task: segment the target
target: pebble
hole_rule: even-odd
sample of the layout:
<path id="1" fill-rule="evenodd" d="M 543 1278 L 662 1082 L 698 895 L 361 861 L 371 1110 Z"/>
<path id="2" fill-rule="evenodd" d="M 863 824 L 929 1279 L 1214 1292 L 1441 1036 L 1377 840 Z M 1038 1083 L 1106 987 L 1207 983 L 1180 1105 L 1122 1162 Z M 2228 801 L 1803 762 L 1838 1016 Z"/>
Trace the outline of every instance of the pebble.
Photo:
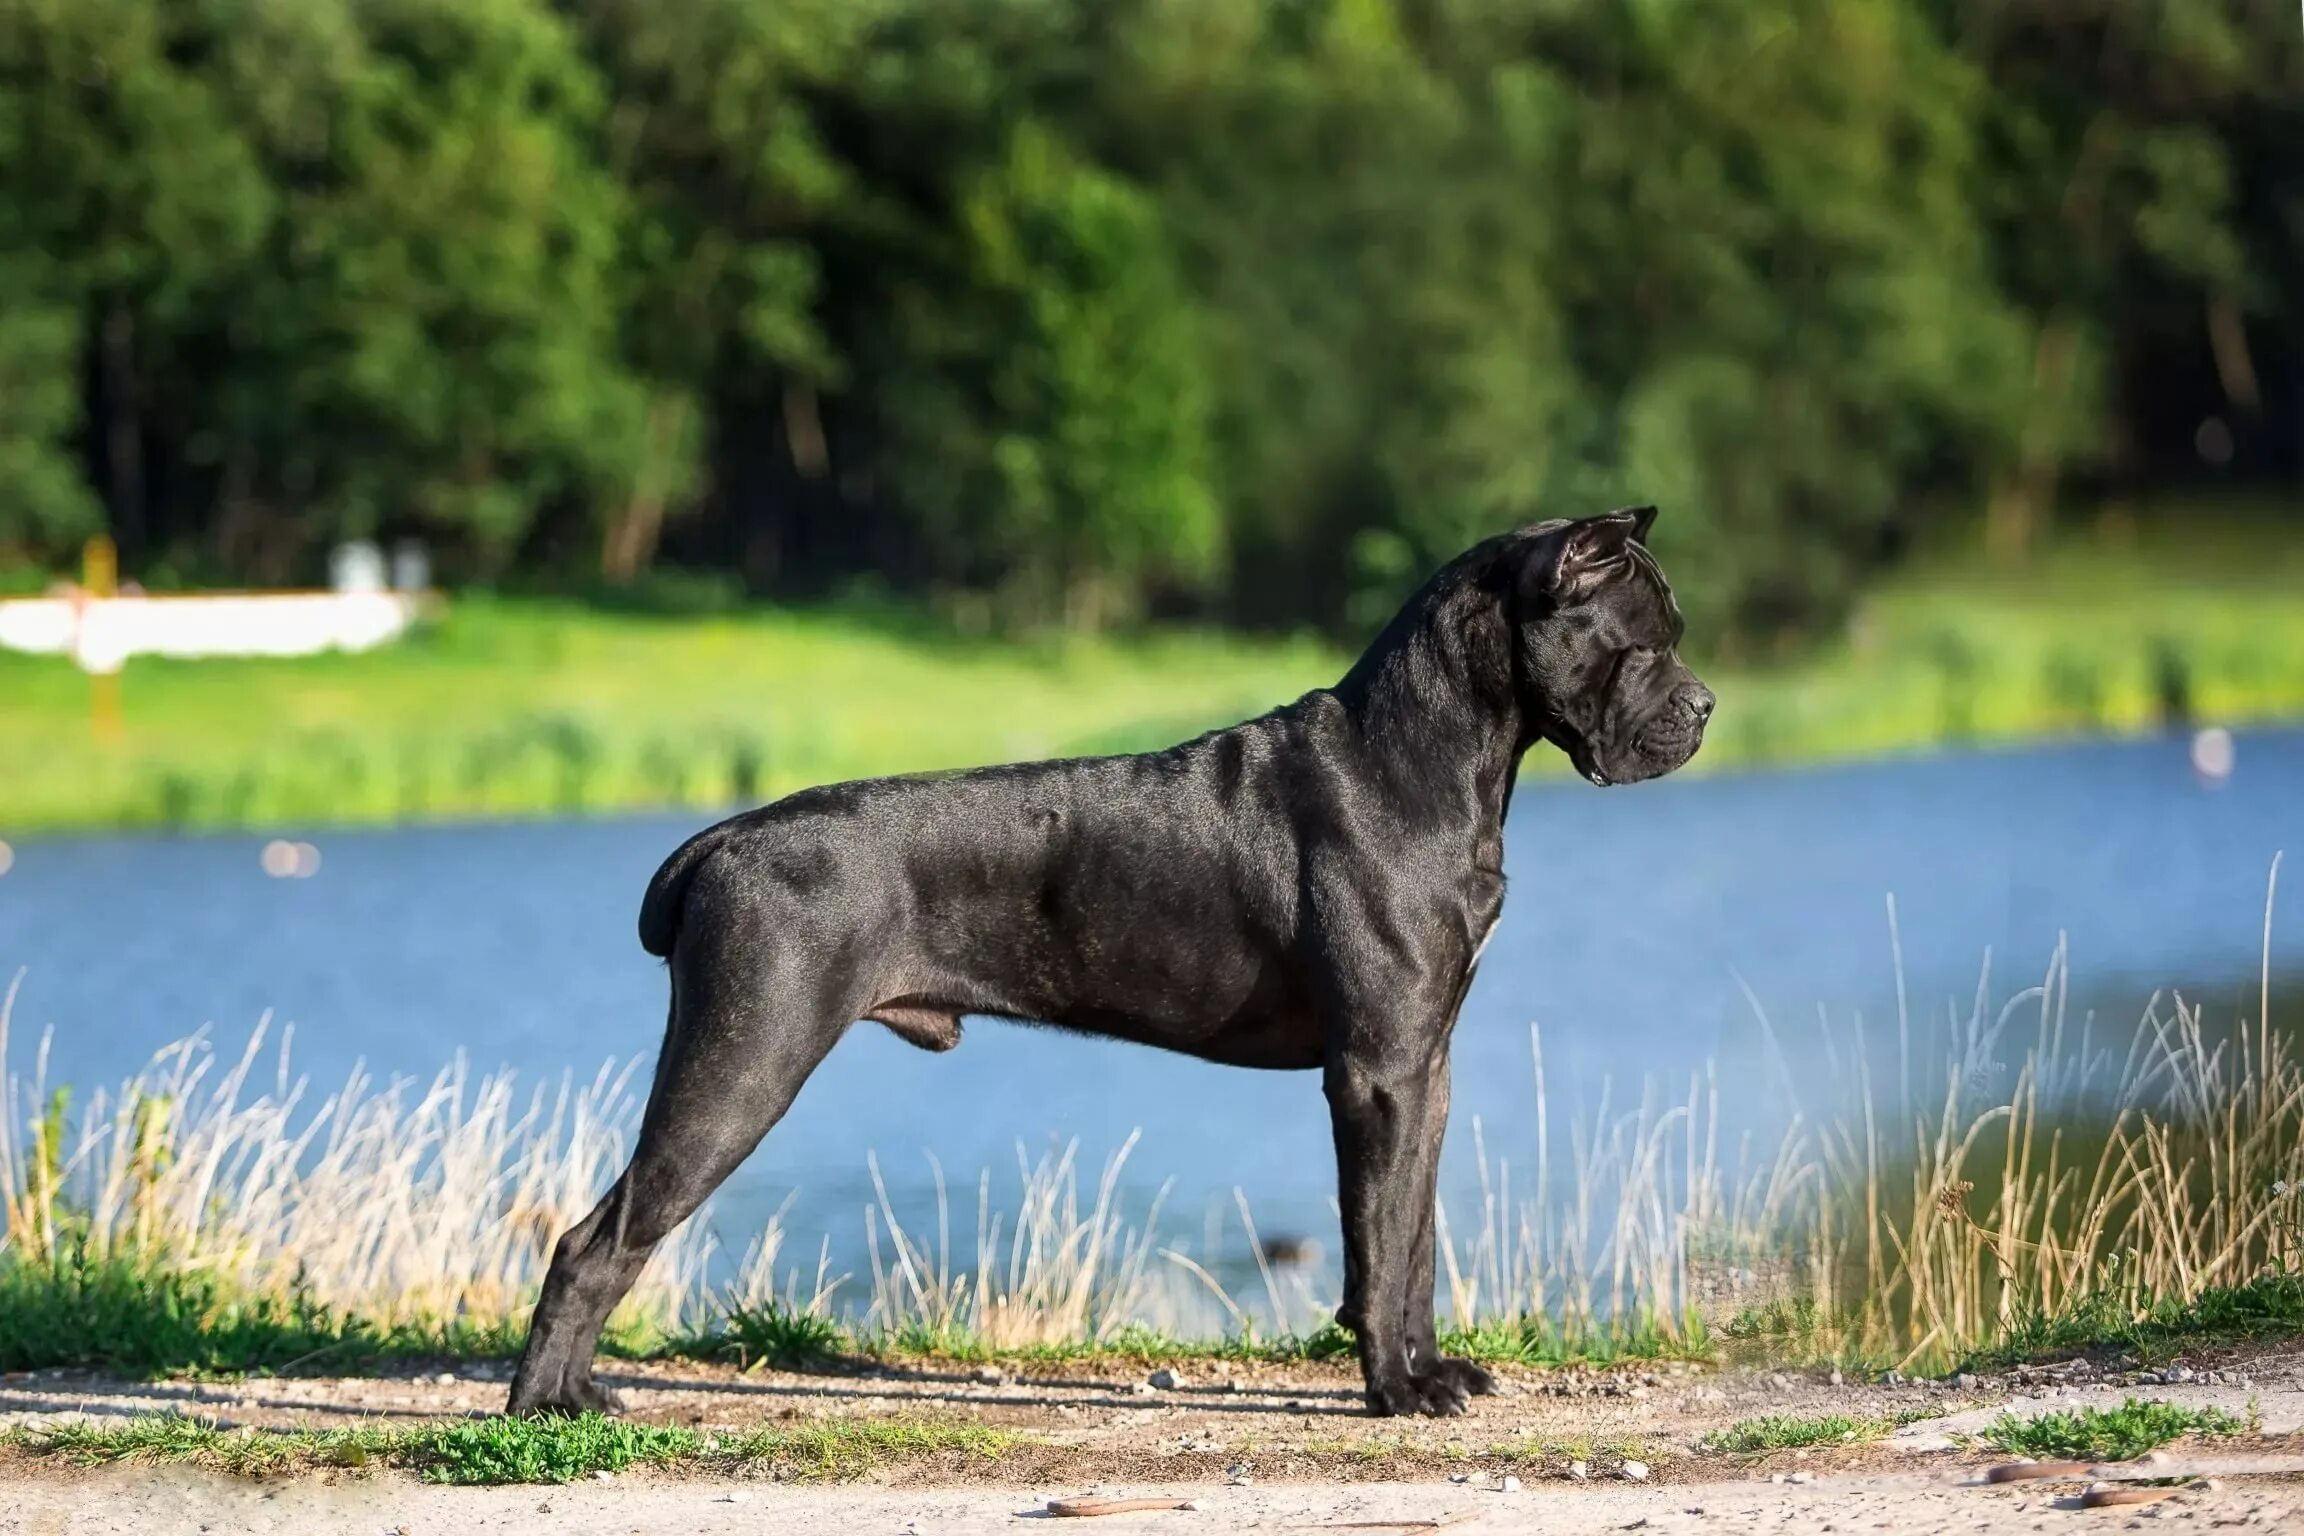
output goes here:
<path id="1" fill-rule="evenodd" d="M 1567 1470 L 1567 1474 L 1570 1479 L 1578 1481 L 1587 1481 L 1590 1474 L 1588 1463 L 1583 1460 L 1579 1459 L 1570 1461 Z"/>
<path id="2" fill-rule="evenodd" d="M 1953 1385 L 1958 1389 L 1964 1391 L 1974 1391 L 1979 1384 L 1977 1377 L 1971 1373 L 1961 1372 L 1954 1377 Z"/>
<path id="3" fill-rule="evenodd" d="M 1226 1469 L 1226 1483 L 1235 1486 L 1250 1486 L 1253 1481 L 1253 1469 L 1247 1462 L 1236 1462 Z"/>
<path id="4" fill-rule="evenodd" d="M 1829 1384 L 1834 1387 L 1844 1386 L 1844 1377 L 1841 1370 L 1836 1367 L 1829 1374 Z"/>
<path id="5" fill-rule="evenodd" d="M 1149 1385 L 1156 1390 L 1176 1390 L 1180 1385 L 1180 1379 L 1174 1370 L 1163 1368 L 1153 1373 L 1149 1379 Z"/>
<path id="6" fill-rule="evenodd" d="M 1899 1370 L 1891 1369 L 1884 1373 L 1881 1379 L 1882 1385 L 1889 1387 L 1899 1387 L 1905 1384 L 1905 1378 Z"/>
<path id="7" fill-rule="evenodd" d="M 1786 1482 L 1796 1485 L 1807 1485 L 1816 1482 L 1816 1475 L 1812 1472 L 1803 1470 L 1794 1472 L 1787 1475 Z"/>
<path id="8" fill-rule="evenodd" d="M 1519 1493 L 1521 1486 L 1520 1480 L 1515 1476 L 1507 1474 L 1500 1479 L 1498 1487 L 1500 1492 L 1507 1494 Z"/>
<path id="9" fill-rule="evenodd" d="M 1635 1482 L 1645 1482 L 1651 1473 L 1646 1463 L 1628 1459 L 1622 1465 L 1620 1474 L 1623 1479 Z"/>
<path id="10" fill-rule="evenodd" d="M 974 1373 L 974 1380 L 979 1383 L 990 1385 L 998 1385 L 1003 1383 L 1005 1378 L 1002 1370 L 994 1366 L 979 1366 Z"/>
<path id="11" fill-rule="evenodd" d="M 751 1502 L 752 1496 L 750 1492 L 743 1490 L 735 1490 L 721 1496 L 716 1502 L 722 1502 L 732 1504 L 743 1504 Z"/>
<path id="12" fill-rule="evenodd" d="M 1135 1395 L 1151 1395 L 1155 1389 L 1149 1381 L 1144 1381 L 1133 1384 L 1132 1391 Z"/>
<path id="13" fill-rule="evenodd" d="M 451 1386 L 457 1384 L 459 1378 L 452 1372 L 441 1372 L 434 1378 L 435 1384 L 443 1386 Z"/>
<path id="14" fill-rule="evenodd" d="M 593 1480 L 603 1483 L 613 1482 L 614 1474 L 606 1470 L 594 1470 L 592 1474 Z"/>

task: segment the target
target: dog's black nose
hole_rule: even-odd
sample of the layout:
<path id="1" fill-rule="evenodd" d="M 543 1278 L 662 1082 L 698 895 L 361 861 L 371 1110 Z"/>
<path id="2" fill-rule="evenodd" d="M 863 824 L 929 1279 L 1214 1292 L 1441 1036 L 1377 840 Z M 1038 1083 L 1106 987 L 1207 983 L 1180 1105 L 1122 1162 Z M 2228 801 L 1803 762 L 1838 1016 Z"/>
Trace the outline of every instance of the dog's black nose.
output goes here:
<path id="1" fill-rule="evenodd" d="M 1697 722 L 1701 723 L 1709 719 L 1716 705 L 1715 695 L 1705 686 L 1697 683 L 1687 690 L 1683 697 L 1685 706 Z"/>

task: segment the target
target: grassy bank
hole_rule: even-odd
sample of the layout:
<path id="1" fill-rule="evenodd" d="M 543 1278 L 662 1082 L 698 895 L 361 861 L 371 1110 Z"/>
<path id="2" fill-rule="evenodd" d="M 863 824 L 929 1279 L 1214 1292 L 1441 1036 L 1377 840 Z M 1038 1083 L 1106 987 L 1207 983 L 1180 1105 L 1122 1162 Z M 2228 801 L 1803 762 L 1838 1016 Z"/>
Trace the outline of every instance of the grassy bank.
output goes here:
<path id="1" fill-rule="evenodd" d="M 2111 1342 L 2146 1354 L 2188 1338 L 2294 1332 L 2304 1323 L 2304 1060 L 2267 1018 L 2216 1023 L 2181 1001 L 2155 1005 L 2125 1041 L 2067 1017 L 2061 955 L 2042 983 L 1921 1046 L 1943 1071 L 1908 1075 L 1860 1036 L 1796 1057 L 1835 1062 L 1849 1083 L 1787 1072 L 1783 1091 L 1797 1111 L 1779 1140 L 1725 1159 L 1717 1090 L 1700 1074 L 1676 1094 L 1651 1083 L 1631 1111 L 1585 1121 L 1555 1146 L 1538 1046 L 1532 1182 L 1479 1144 L 1482 1200 L 1439 1216 L 1441 1310 L 1459 1350 L 1525 1362 L 1736 1351 L 1866 1369 L 1947 1370 L 1963 1362 Z M 262 1042 L 227 1060 L 194 1039 L 119 1090 L 82 1097 L 14 1080 L 0 1104 L 0 1370 L 74 1362 L 141 1371 L 341 1368 L 393 1356 L 510 1352 L 554 1242 L 620 1167 L 636 1113 L 628 1077 L 538 1091 L 452 1067 L 431 1083 L 353 1084 L 316 1106 L 257 1070 Z M 1121 1196 L 1124 1149 L 1093 1179 L 1063 1150 L 1025 1169 L 1012 1196 L 981 1181 L 973 1253 L 940 1211 L 925 1230 L 908 1228 L 884 1193 L 867 1218 L 868 1273 L 849 1279 L 784 1261 L 789 1236 L 772 1220 L 736 1264 L 716 1265 L 708 1215 L 667 1240 L 613 1323 L 612 1349 L 789 1364 L 856 1352 L 969 1357 L 1135 1353 L 1341 1354 L 1332 1274 L 1262 1267 L 1258 1294 L 1234 1295 Z M 1745 1270 L 1769 1275 L 1777 1299 L 1722 1320 L 1710 1279 Z"/>
<path id="2" fill-rule="evenodd" d="M 391 1428 L 238 1431 L 170 1413 L 105 1426 L 67 1426 L 0 1437 L 0 1443 L 85 1466 L 121 1463 L 195 1466 L 255 1478 L 309 1470 L 381 1467 L 415 1472 L 426 1481 L 454 1484 L 552 1484 L 639 1468 L 674 1468 L 699 1476 L 743 1475 L 801 1482 L 844 1481 L 889 1464 L 934 1459 L 991 1460 L 1019 1443 L 1023 1437 L 971 1422 L 926 1418 L 833 1420 L 726 1435 L 600 1418 L 464 1421 Z"/>
<path id="3" fill-rule="evenodd" d="M 91 735 L 87 681 L 64 661 L 0 653 L 0 835 L 118 826 L 290 826 L 753 803 L 808 784 L 872 774 L 1158 745 L 1262 710 L 1339 677 L 1348 658 L 1328 645 L 1185 633 L 1035 645 L 961 637 L 883 610 L 751 611 L 678 619 L 474 596 L 452 604 L 440 624 L 385 652 L 290 661 L 132 662 L 123 677 L 124 739 L 103 743 Z M 1935 745 L 2149 728 L 2172 710 L 2225 724 L 2304 715 L 2304 544 L 2276 524 L 2224 523 L 2075 538 L 2013 571 L 1959 555 L 1921 561 L 1868 598 L 1843 638 L 1794 659 L 1707 668 L 1723 702 L 1701 768 L 1875 754 Z M 1537 753 L 1532 771 L 1557 771 L 1551 754 Z"/>

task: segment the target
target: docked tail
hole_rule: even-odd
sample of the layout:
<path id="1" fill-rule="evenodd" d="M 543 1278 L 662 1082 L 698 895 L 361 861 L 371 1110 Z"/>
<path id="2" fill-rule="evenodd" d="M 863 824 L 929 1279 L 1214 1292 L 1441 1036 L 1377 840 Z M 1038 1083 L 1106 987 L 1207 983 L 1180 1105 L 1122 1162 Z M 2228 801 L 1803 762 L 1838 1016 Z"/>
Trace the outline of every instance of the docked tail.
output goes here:
<path id="1" fill-rule="evenodd" d="M 725 829 L 717 825 L 692 837 L 663 862 L 651 881 L 642 902 L 637 926 L 641 945 L 651 955 L 669 958 L 677 938 L 687 887 L 697 865 L 715 848 Z"/>

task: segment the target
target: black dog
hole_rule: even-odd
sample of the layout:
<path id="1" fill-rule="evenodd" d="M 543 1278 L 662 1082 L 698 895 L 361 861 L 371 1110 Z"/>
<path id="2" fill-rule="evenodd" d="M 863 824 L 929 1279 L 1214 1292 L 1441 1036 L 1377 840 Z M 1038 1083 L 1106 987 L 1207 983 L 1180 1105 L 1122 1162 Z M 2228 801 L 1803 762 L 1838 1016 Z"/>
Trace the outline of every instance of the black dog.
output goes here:
<path id="1" fill-rule="evenodd" d="M 1455 1017 L 1504 896 L 1503 825 L 1520 757 L 1540 738 L 1555 742 L 1594 785 L 1634 782 L 1677 769 L 1697 751 L 1714 697 L 1675 657 L 1683 626 L 1661 572 L 1640 544 L 1654 508 L 1528 527 L 1484 542 L 1440 570 L 1338 684 L 1257 719 L 1160 752 L 868 781 L 809 790 L 710 828 L 675 852 L 654 878 L 639 913 L 641 943 L 671 963 L 670 1018 L 633 1161 L 595 1209 L 559 1241 L 510 1397 L 510 1411 L 616 1409 L 590 1372 L 598 1333 L 656 1245 L 750 1154 L 854 1020 L 874 1020 L 926 1050 L 954 1048 L 966 1014 L 1028 1020 L 1155 1045 L 1229 1065 L 1321 1071 L 1333 1115 L 1345 1240 L 1341 1322 L 1355 1333 L 1370 1406 L 1381 1414 L 1453 1414 L 1494 1384 L 1479 1366 L 1437 1354 L 1433 1307 L 1435 1174 L 1449 1100 L 1448 1045 Z"/>

